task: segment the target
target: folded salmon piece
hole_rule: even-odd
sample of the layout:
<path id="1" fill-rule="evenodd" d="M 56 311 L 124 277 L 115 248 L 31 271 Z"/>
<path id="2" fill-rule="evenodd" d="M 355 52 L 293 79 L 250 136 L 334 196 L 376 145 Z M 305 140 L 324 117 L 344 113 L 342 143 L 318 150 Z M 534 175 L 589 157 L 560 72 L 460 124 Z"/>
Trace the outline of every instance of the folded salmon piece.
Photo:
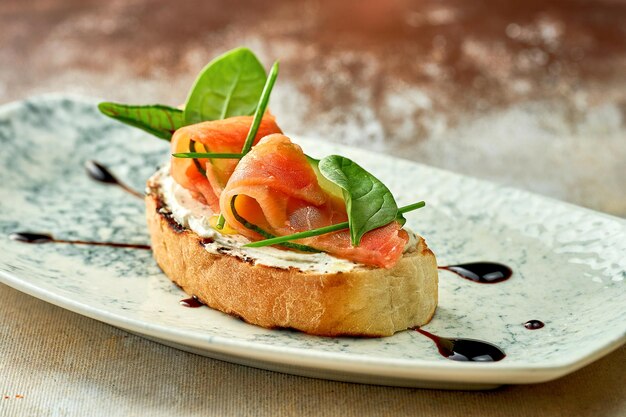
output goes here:
<path id="1" fill-rule="evenodd" d="M 192 152 L 192 141 L 196 152 L 237 153 L 241 151 L 253 120 L 253 116 L 238 116 L 221 120 L 209 121 L 183 127 L 177 130 L 174 134 L 171 141 L 171 153 L 177 153 Z M 187 189 L 198 199 L 208 204 L 215 213 L 219 212 L 219 196 L 238 162 L 238 159 L 196 159 L 198 166 L 193 159 L 171 157 L 171 175 L 178 184 Z M 254 140 L 255 144 L 264 136 L 274 133 L 282 133 L 271 114 L 266 113 L 263 118 Z M 206 171 L 206 175 L 199 170 L 197 166 Z"/>
<path id="2" fill-rule="evenodd" d="M 234 206 L 237 214 L 248 222 L 275 236 L 282 236 L 347 221 L 345 204 L 343 200 L 332 195 L 321 188 L 316 175 L 300 147 L 281 134 L 273 134 L 263 138 L 247 155 L 240 160 L 220 196 L 220 210 L 230 227 L 252 240 L 261 240 L 263 236 L 238 221 L 232 210 L 231 201 L 236 197 Z M 368 265 L 387 268 L 392 267 L 402 255 L 409 236 L 396 221 L 366 233 L 357 247 L 352 246 L 348 229 L 341 231 L 298 240 L 293 242 L 307 245 L 339 257 Z"/>

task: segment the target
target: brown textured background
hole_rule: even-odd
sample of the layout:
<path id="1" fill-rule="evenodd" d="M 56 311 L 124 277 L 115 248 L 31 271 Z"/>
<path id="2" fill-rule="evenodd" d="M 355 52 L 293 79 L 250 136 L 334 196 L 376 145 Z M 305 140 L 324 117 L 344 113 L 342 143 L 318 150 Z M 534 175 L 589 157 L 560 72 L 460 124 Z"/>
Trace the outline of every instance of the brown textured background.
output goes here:
<path id="1" fill-rule="evenodd" d="M 286 131 L 364 147 L 537 192 L 619 216 L 626 216 L 626 1 L 526 1 L 522 2 L 445 0 L 334 1 L 154 0 L 1 0 L 0 5 L 0 103 L 51 91 L 64 91 L 135 103 L 181 103 L 198 69 L 217 54 L 241 44 L 251 47 L 268 66 L 273 59 L 281 58 L 281 74 L 270 105 Z M 243 415 L 309 415 L 416 414 L 433 415 L 616 416 L 626 414 L 625 348 L 573 375 L 546 385 L 507 388 L 489 393 L 458 393 L 363 386 L 312 380 L 245 368 L 187 354 L 151 343 L 0 286 L 0 415 Z"/>
<path id="2" fill-rule="evenodd" d="M 69 91 L 115 100 L 177 104 L 183 102 L 195 75 L 215 55 L 238 45 L 250 46 L 268 66 L 274 59 L 281 58 L 282 70 L 270 105 L 286 131 L 357 145 L 534 191 L 613 214 L 626 216 L 626 126 L 626 1 L 617 1 L 381 0 L 308 1 L 196 0 L 187 1 L 143 0 L 1 0 L 0 11 L 0 103 L 50 91 Z"/>

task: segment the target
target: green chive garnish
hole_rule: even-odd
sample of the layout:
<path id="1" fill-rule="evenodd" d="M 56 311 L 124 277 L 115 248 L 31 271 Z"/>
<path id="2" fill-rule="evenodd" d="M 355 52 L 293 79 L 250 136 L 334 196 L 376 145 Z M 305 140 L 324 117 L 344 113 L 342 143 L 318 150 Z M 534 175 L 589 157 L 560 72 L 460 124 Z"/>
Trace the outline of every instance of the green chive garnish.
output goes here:
<path id="1" fill-rule="evenodd" d="M 348 221 L 307 231 L 297 233 L 285 236 L 276 237 L 254 242 L 244 245 L 244 247 L 263 247 L 271 245 L 280 244 L 293 240 L 306 238 L 320 235 L 342 230 L 350 228 Z M 420 202 L 405 206 L 398 209 L 398 213 L 402 214 L 421 208 L 425 206 L 425 201 Z"/>

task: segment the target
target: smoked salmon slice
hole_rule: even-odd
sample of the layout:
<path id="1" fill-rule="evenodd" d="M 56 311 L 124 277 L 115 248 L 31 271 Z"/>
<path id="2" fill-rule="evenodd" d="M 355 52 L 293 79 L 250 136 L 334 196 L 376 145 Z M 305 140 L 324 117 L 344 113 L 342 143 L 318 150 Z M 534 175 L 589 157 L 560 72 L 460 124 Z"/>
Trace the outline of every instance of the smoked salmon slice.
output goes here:
<path id="1" fill-rule="evenodd" d="M 171 141 L 171 153 L 184 153 L 192 151 L 201 152 L 226 153 L 240 153 L 253 120 L 253 116 L 238 116 L 221 120 L 209 121 L 183 127 L 176 130 Z M 237 164 L 238 159 L 192 159 L 171 157 L 171 175 L 177 183 L 191 192 L 198 199 L 209 205 L 214 212 L 219 212 L 219 198 L 222 190 L 226 184 Z M 266 112 L 261 122 L 253 143 L 257 143 L 261 138 L 273 133 L 281 133 L 281 129 L 277 125 L 274 117 Z"/>
<path id="2" fill-rule="evenodd" d="M 300 147 L 281 134 L 272 134 L 261 139 L 251 151 L 239 161 L 220 196 L 220 210 L 230 227 L 252 240 L 263 239 L 262 235 L 237 220 L 242 218 L 272 235 L 282 236 L 347 221 L 347 216 L 344 201 L 321 189 L 316 175 Z M 357 247 L 352 246 L 348 229 L 336 232 L 294 241 L 355 262 L 386 268 L 392 267 L 402 255 L 409 236 L 396 221 L 366 233 Z M 234 208 L 237 215 L 233 213 L 231 202 L 235 197 Z"/>

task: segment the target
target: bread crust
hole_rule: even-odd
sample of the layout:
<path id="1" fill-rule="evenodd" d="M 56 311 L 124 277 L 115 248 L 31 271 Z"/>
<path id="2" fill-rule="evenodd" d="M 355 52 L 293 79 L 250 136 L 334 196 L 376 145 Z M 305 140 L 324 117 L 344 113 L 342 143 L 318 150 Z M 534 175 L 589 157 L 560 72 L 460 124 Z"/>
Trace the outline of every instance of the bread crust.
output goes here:
<path id="1" fill-rule="evenodd" d="M 206 241 L 189 229 L 184 228 L 175 221 L 164 206 L 156 189 L 150 189 L 146 199 L 146 215 L 155 260 L 167 276 L 187 293 L 194 296 L 210 307 L 238 317 L 249 323 L 268 328 L 292 328 L 310 334 L 324 336 L 358 336 L 373 337 L 390 336 L 396 332 L 428 323 L 435 312 L 438 298 L 438 271 L 435 257 L 422 238 L 418 237 L 415 251 L 405 254 L 392 269 L 361 267 L 342 273 L 320 273 L 303 272 L 294 268 L 284 269 L 258 265 L 227 254 L 212 254 L 203 247 Z"/>

